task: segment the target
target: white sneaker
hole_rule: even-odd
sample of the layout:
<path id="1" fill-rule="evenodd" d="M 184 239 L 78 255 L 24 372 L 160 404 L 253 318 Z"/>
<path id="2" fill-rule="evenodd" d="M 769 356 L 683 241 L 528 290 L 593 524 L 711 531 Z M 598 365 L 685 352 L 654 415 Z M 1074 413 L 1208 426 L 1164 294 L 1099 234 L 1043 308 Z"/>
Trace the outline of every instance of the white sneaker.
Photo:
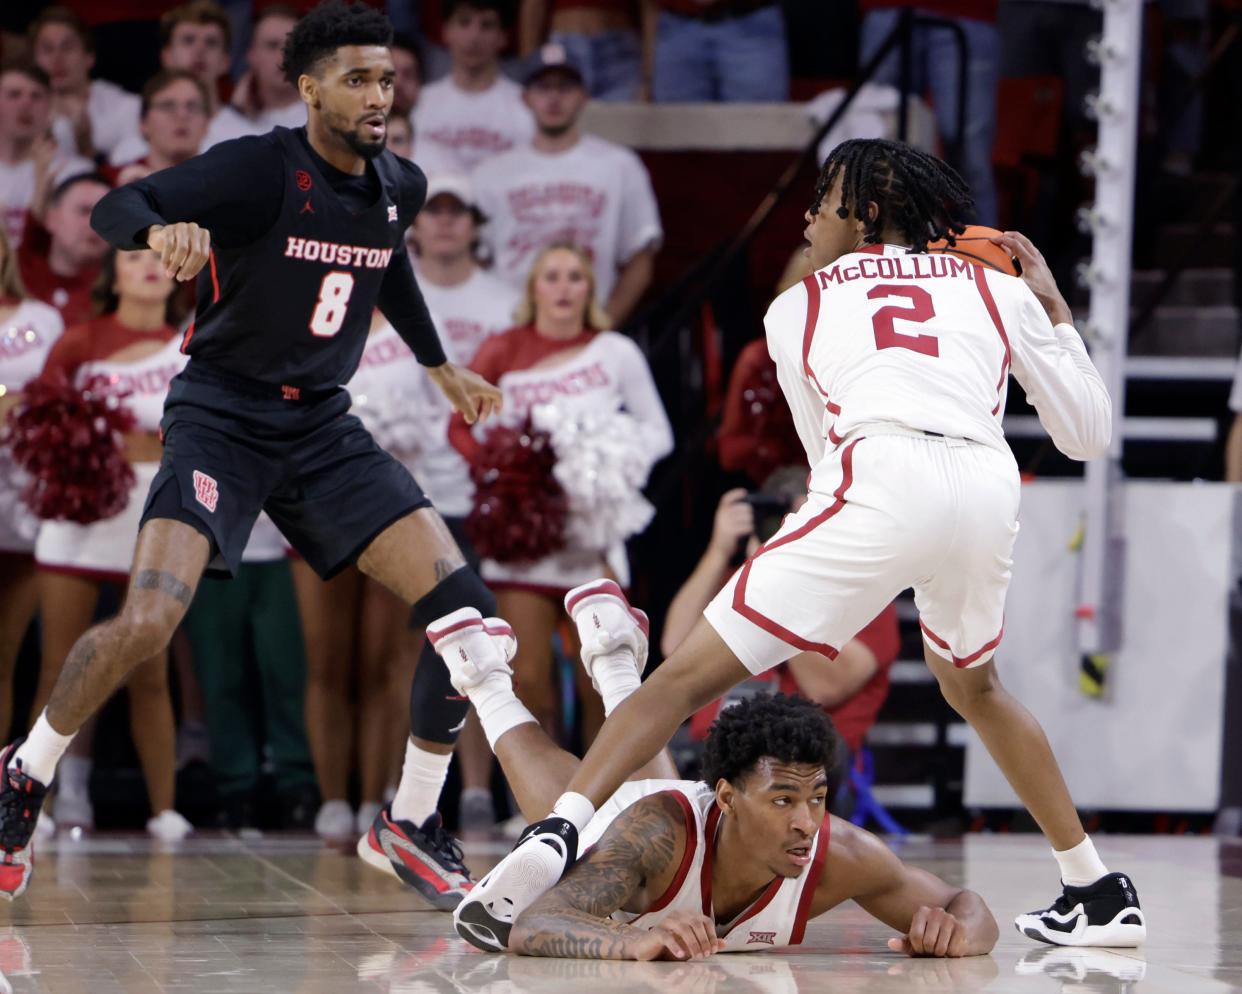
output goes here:
<path id="1" fill-rule="evenodd" d="M 428 639 L 449 670 L 450 681 L 456 690 L 464 695 L 491 673 L 501 671 L 511 676 L 512 670 L 509 664 L 516 653 L 517 643 L 511 627 L 500 618 L 484 619 L 476 608 L 465 607 L 428 624 L 426 631 Z"/>
<path id="2" fill-rule="evenodd" d="M 322 838 L 335 839 L 352 837 L 355 830 L 355 814 L 346 800 L 331 800 L 322 804 L 316 816 L 314 828 L 316 833 Z"/>
<path id="3" fill-rule="evenodd" d="M 178 811 L 167 809 L 147 821 L 146 827 L 147 833 L 162 841 L 169 842 L 179 841 L 193 832 L 193 826 Z"/>
<path id="4" fill-rule="evenodd" d="M 384 806 L 376 802 L 362 802 L 354 817 L 354 832 L 365 835 L 369 831 L 376 817 Z"/>
<path id="5" fill-rule="evenodd" d="M 592 671 L 596 659 L 625 650 L 632 653 L 640 679 L 645 669 L 648 651 L 649 621 L 644 612 L 631 606 L 617 583 L 608 579 L 599 579 L 570 590 L 565 597 L 564 606 L 576 625 L 581 645 L 581 658 L 597 692 L 601 690 Z"/>

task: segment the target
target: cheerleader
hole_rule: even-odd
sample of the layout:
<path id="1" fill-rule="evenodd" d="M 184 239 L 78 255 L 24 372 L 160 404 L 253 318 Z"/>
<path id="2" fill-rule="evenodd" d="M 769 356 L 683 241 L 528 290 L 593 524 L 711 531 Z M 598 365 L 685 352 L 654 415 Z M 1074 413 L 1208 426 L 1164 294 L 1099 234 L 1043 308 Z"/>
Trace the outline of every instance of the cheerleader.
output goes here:
<path id="1" fill-rule="evenodd" d="M 27 477 L 13 464 L 0 429 L 0 730 L 9 731 L 12 720 L 12 677 L 20 646 L 35 610 L 38 599 L 33 552 L 38 522 L 19 497 Z M 24 385 L 39 373 L 51 348 L 63 332 L 63 323 L 56 309 L 28 297 L 20 278 L 16 253 L 12 251 L 4 228 L 0 225 L 0 425 L 20 398 Z"/>
<path id="2" fill-rule="evenodd" d="M 635 430 L 651 466 L 673 448 L 672 432 L 644 355 L 629 338 L 607 330 L 609 318 L 594 304 L 595 278 L 588 255 L 573 244 L 559 243 L 546 247 L 535 260 L 515 317 L 517 326 L 484 342 L 470 367 L 503 390 L 502 423 L 522 423 L 535 407 L 551 404 L 569 416 L 586 415 L 597 418 L 624 411 L 636 421 Z M 562 615 L 561 600 L 570 589 L 603 575 L 610 575 L 624 587 L 630 582 L 624 542 L 614 542 L 606 549 L 573 544 L 534 562 L 502 563 L 484 558 L 482 576 L 497 596 L 500 615 L 512 624 L 519 646 L 513 665 L 520 698 L 545 727 L 559 727 L 557 701 L 552 678 L 552 636 Z M 449 438 L 470 463 L 478 462 L 489 426 L 471 429 L 462 418 L 452 416 Z M 588 740 L 602 721 L 602 709 L 586 710 L 597 697 L 581 693 Z"/>
<path id="3" fill-rule="evenodd" d="M 137 423 L 125 439 L 126 454 L 136 475 L 128 504 L 121 513 L 85 526 L 65 521 L 43 521 L 35 547 L 43 633 L 43 665 L 33 713 L 42 713 L 70 647 L 91 624 L 104 584 L 123 584 L 130 570 L 144 499 L 158 468 L 162 450 L 158 431 L 168 384 L 185 365 L 178 337 L 168 322 L 168 307 L 175 285 L 164 273 L 157 252 L 112 252 L 105 261 L 97 288 L 100 317 L 69 329 L 49 354 L 43 376 L 62 374 L 79 386 L 100 376 L 126 397 L 121 402 L 133 412 Z M 181 838 L 192 828 L 174 809 L 176 747 L 173 714 L 167 677 L 168 659 L 166 650 L 137 668 L 128 682 L 131 732 L 145 778 L 153 816 L 147 823 L 148 832 L 161 838 Z M 61 764 L 56 816 L 60 824 L 91 824 L 93 817 L 87 789 L 90 764 L 88 756 L 78 752 L 78 762 Z M 90 736 L 79 736 L 75 741 L 89 750 Z"/>

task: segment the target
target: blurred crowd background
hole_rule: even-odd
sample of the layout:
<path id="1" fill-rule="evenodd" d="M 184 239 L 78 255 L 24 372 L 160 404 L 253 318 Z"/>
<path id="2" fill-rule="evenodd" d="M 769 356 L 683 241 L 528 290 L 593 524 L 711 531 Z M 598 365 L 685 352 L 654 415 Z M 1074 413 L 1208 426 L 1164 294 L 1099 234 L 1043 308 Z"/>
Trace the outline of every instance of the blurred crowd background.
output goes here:
<path id="1" fill-rule="evenodd" d="M 522 558 L 477 524 L 478 484 L 505 441 L 451 420 L 396 335 L 378 318 L 352 391 L 357 414 L 413 471 L 481 569 L 519 635 L 518 691 L 538 717 L 572 747 L 588 744 L 603 714 L 584 682 L 558 600 L 569 587 L 608 572 L 653 616 L 652 665 L 673 649 L 728 575 L 803 495 L 806 467 L 762 340 L 761 314 L 774 294 L 807 273 L 798 242 L 817 162 L 831 142 L 850 136 L 900 136 L 943 153 L 973 186 L 979 223 L 1023 230 L 1044 250 L 1072 302 L 1083 304 L 1089 239 L 1077 219 L 1093 188 L 1081 162 L 1095 140 L 1090 98 L 1098 78 L 1090 47 L 1102 24 L 1098 6 L 1074 0 L 378 0 L 395 26 L 396 85 L 387 143 L 429 175 L 428 202 L 408 234 L 408 248 L 449 355 L 503 385 L 511 428 L 548 401 L 630 419 L 625 451 L 654 513 L 636 512 L 634 533 L 576 534 L 556 553 L 531 546 Z M 55 5 L 25 0 L 0 10 L 0 412 L 13 407 L 33 380 L 107 375 L 128 390 L 139 417 L 125 444 L 139 494 L 113 522 L 32 522 L 9 484 L 0 506 L 0 723 L 18 735 L 44 704 L 69 645 L 95 619 L 115 611 L 143 488 L 159 458 L 158 403 L 176 371 L 194 294 L 166 280 L 148 252 L 117 257 L 88 226 L 92 206 L 111 188 L 176 164 L 219 142 L 305 123 L 303 104 L 280 70 L 283 39 L 311 2 L 82 0 Z M 398 776 L 408 688 L 422 632 L 409 630 L 401 603 L 355 571 L 321 582 L 263 519 L 234 581 L 206 580 L 167 657 L 150 660 L 61 765 L 52 815 L 60 828 L 139 827 L 170 838 L 200 827 L 313 829 L 339 839 L 366 828 Z M 1159 0 L 1145 5 L 1130 345 L 1136 364 L 1126 413 L 1168 419 L 1168 431 L 1126 446 L 1126 473 L 1179 479 L 1242 480 L 1242 391 L 1231 391 L 1237 352 L 1237 108 L 1242 98 L 1239 6 L 1232 0 Z M 900 600 L 865 629 L 832 666 L 806 652 L 769 676 L 832 712 L 851 754 L 838 809 L 925 827 L 1007 826 L 1010 815 L 961 810 L 961 752 L 947 708 L 924 678 L 914 613 Z M 504 824 L 512 809 L 478 727 L 467 727 L 444 804 L 449 823 L 467 831 Z M 1031 411 L 1016 388 L 1010 398 L 1012 446 L 1028 475 L 1078 474 L 1027 421 Z M 689 722 L 675 752 L 689 774 L 712 709 Z M 547 359 L 563 349 L 573 356 L 547 375 Z M 908 731 L 915 719 L 936 729 L 931 739 Z M 882 789 L 894 783 L 927 787 L 916 794 Z M 1138 827 L 1169 827 L 1163 812 Z"/>

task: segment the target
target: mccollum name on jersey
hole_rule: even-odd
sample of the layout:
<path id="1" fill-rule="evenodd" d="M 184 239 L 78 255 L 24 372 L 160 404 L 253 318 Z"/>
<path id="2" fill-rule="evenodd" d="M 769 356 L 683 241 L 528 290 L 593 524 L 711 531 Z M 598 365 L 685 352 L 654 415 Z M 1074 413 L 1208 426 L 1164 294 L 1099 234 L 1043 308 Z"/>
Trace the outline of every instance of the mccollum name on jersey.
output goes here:
<path id="1" fill-rule="evenodd" d="M 928 279 L 963 276 L 973 281 L 975 264 L 949 255 L 913 253 L 905 256 L 870 256 L 861 258 L 857 263 L 845 266 L 837 265 L 818 273 L 820 287 L 826 289 L 832 283 L 843 283 L 861 279 Z"/>

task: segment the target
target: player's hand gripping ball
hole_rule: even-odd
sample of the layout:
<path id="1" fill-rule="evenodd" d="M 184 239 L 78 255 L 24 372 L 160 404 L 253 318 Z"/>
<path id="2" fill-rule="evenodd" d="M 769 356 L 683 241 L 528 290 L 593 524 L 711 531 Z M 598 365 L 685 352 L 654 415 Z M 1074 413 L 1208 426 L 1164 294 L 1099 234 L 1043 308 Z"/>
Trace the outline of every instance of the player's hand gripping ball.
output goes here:
<path id="1" fill-rule="evenodd" d="M 427 368 L 428 375 L 453 406 L 465 419 L 468 424 L 485 421 L 494 414 L 498 414 L 502 407 L 502 394 L 499 389 L 469 369 L 450 363 L 445 363 L 439 366 Z"/>
<path id="2" fill-rule="evenodd" d="M 210 231 L 193 222 L 180 222 L 169 225 L 152 225 L 147 232 L 147 246 L 159 253 L 167 276 L 183 282 L 193 279 L 208 261 L 211 251 Z"/>
<path id="3" fill-rule="evenodd" d="M 1022 272 L 1021 262 L 1016 253 L 1000 242 L 1002 232 L 989 227 L 978 225 L 968 225 L 962 233 L 954 238 L 951 244 L 946 240 L 928 243 L 928 253 L 946 253 L 1012 276 L 1020 276 Z"/>

